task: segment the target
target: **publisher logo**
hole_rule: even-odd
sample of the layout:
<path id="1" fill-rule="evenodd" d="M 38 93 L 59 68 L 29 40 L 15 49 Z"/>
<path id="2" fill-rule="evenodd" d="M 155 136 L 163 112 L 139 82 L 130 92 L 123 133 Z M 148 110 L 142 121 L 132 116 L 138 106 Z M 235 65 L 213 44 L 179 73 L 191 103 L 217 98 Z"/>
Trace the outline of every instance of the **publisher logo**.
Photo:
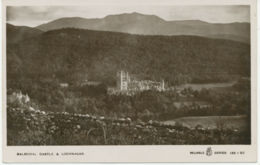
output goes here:
<path id="1" fill-rule="evenodd" d="M 209 156 L 213 155 L 212 154 L 212 150 L 211 147 L 208 147 L 206 151 L 206 155 Z"/>

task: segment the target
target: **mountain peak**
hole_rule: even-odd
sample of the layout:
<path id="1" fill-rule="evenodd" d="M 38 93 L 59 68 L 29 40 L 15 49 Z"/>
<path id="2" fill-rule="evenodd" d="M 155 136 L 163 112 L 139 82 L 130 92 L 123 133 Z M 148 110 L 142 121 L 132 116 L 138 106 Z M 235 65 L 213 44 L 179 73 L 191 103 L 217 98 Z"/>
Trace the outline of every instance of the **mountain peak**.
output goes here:
<path id="1" fill-rule="evenodd" d="M 103 18 L 106 19 L 121 19 L 126 21 L 135 19 L 138 20 L 149 20 L 164 21 L 163 19 L 155 15 L 141 14 L 143 13 L 134 12 L 130 12 L 132 13 L 125 13 L 119 14 L 109 15 Z"/>

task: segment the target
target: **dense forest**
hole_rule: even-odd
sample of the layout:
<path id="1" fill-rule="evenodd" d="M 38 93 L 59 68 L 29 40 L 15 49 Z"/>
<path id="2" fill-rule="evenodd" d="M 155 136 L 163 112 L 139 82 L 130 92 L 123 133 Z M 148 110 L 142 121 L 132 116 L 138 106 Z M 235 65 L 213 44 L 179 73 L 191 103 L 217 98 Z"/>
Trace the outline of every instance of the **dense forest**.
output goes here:
<path id="1" fill-rule="evenodd" d="M 71 83 L 87 79 L 91 80 L 100 81 L 108 85 L 115 85 L 116 72 L 121 69 L 126 70 L 130 73 L 134 74 L 143 79 L 159 80 L 163 79 L 168 83 L 172 85 L 188 82 L 203 83 L 228 81 L 238 76 L 250 76 L 250 46 L 242 43 L 227 40 L 213 39 L 191 36 L 149 36 L 133 35 L 121 33 L 105 32 L 93 31 L 68 28 L 50 31 L 35 36 L 17 43 L 11 43 L 7 45 L 7 61 L 8 81 L 14 78 L 17 82 L 24 78 L 29 79 L 48 79 Z M 7 33 L 7 37 L 12 34 Z"/>

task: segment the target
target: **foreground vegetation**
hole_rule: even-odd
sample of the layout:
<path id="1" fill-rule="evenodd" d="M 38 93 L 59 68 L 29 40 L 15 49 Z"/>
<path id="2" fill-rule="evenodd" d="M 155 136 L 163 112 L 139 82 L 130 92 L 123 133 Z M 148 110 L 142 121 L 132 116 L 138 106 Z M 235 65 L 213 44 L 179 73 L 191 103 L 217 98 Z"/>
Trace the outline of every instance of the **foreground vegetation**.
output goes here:
<path id="1" fill-rule="evenodd" d="M 190 129 L 178 124 L 174 126 L 164 125 L 155 121 L 144 122 L 140 121 L 133 121 L 129 118 L 123 119 L 125 118 L 117 119 L 107 118 L 85 114 L 57 113 L 41 111 L 33 108 L 30 104 L 13 103 L 8 105 L 7 111 L 8 131 L 8 145 L 98 145 L 129 145 L 176 144 L 250 144 L 249 132 L 245 130 L 241 131 L 229 129 L 224 129 L 218 128 L 209 130 L 198 127 L 195 129 Z"/>

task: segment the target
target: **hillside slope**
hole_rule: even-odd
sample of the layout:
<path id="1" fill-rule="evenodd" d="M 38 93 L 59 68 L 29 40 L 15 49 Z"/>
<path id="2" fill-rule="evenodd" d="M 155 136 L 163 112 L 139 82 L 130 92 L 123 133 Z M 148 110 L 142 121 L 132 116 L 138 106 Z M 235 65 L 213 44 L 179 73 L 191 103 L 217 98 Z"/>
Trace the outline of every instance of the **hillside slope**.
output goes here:
<path id="1" fill-rule="evenodd" d="M 38 35 L 42 33 L 42 31 L 38 29 L 34 28 L 32 28 L 24 26 L 15 26 L 10 24 L 6 24 L 7 38 L 7 42 L 10 43 L 17 43 L 27 38 L 33 37 Z"/>
<path id="2" fill-rule="evenodd" d="M 130 73 L 135 74 L 143 79 L 150 79 L 159 80 L 164 79 L 169 83 L 180 83 L 194 81 L 210 82 L 223 81 L 229 78 L 233 75 L 250 76 L 250 46 L 239 42 L 235 42 L 227 40 L 214 39 L 192 36 L 150 36 L 132 35 L 120 33 L 84 30 L 68 28 L 46 32 L 36 37 L 24 40 L 17 45 L 8 44 L 7 55 L 7 59 L 8 79 L 13 76 L 17 79 L 19 76 L 24 78 L 29 76 L 34 78 L 41 77 L 56 78 L 62 81 L 71 82 L 82 80 L 86 78 L 94 80 L 101 81 L 111 84 L 115 83 L 116 76 L 116 72 L 121 69 L 126 70 Z"/>

